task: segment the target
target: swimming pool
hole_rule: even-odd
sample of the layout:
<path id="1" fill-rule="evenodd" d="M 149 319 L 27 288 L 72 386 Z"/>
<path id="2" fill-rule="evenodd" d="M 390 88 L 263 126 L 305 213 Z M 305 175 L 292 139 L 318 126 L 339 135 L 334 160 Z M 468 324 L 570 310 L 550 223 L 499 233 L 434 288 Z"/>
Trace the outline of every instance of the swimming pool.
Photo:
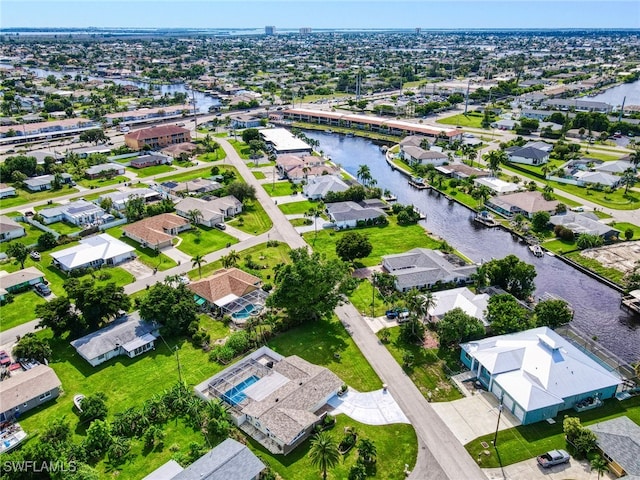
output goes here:
<path id="1" fill-rule="evenodd" d="M 259 376 L 253 375 L 234 387 L 229 390 L 222 395 L 222 399 L 233 406 L 236 406 L 246 398 L 246 396 L 243 392 L 246 388 L 255 383 L 259 380 Z"/>
<path id="2" fill-rule="evenodd" d="M 262 307 L 259 305 L 249 304 L 242 309 L 236 312 L 232 313 L 232 318 L 237 319 L 245 319 L 254 314 L 258 313 Z"/>

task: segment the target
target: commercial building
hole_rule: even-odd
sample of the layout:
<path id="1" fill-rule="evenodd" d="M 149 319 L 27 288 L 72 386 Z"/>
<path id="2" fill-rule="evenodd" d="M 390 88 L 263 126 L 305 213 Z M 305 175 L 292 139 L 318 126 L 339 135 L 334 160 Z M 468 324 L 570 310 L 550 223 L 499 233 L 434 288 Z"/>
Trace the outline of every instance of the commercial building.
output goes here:
<path id="1" fill-rule="evenodd" d="M 312 147 L 302 140 L 296 137 L 289 131 L 283 128 L 275 128 L 271 129 L 264 129 L 260 130 L 260 134 L 267 147 L 277 155 L 290 154 L 288 153 L 299 154 L 311 154 L 312 150 Z"/>
<path id="2" fill-rule="evenodd" d="M 138 130 L 125 134 L 125 144 L 130 148 L 134 150 L 142 150 L 146 145 L 155 150 L 160 149 L 171 145 L 189 142 L 191 141 L 190 130 L 173 125 L 168 125 L 164 126 L 159 126 Z"/>

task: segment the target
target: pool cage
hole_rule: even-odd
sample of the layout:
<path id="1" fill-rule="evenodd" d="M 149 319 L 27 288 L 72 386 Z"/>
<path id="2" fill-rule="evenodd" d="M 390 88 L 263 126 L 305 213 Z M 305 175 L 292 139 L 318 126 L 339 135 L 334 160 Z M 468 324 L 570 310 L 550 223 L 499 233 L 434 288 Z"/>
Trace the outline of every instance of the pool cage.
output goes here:
<path id="1" fill-rule="evenodd" d="M 231 370 L 223 373 L 220 377 L 213 380 L 208 384 L 208 390 L 210 395 L 220 399 L 233 408 L 240 406 L 246 405 L 247 401 L 246 396 L 238 396 L 236 390 L 237 386 L 254 376 L 260 379 L 270 374 L 271 370 L 269 363 L 264 364 L 250 358 L 249 359 Z"/>
<path id="2" fill-rule="evenodd" d="M 257 289 L 241 297 L 239 297 L 221 307 L 222 313 L 232 315 L 235 313 L 239 312 L 250 306 L 256 306 L 263 307 L 269 294 L 261 289 Z"/>

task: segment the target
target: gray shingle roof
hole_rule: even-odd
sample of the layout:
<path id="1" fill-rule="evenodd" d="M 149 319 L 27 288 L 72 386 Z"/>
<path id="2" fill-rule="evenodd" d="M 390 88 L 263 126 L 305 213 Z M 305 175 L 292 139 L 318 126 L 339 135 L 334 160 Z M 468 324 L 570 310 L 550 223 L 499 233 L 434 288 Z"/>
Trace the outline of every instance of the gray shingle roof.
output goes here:
<path id="1" fill-rule="evenodd" d="M 640 427 L 626 416 L 622 416 L 607 421 L 594 424 L 587 427 L 595 433 L 597 437 L 597 444 L 603 451 L 617 463 L 624 468 L 628 475 L 633 476 L 640 476 Z"/>
<path id="2" fill-rule="evenodd" d="M 530 158 L 540 160 L 545 158 L 549 156 L 548 152 L 532 147 L 525 147 L 518 149 L 510 151 L 510 156 L 515 156 L 525 158 Z"/>
<path id="3" fill-rule="evenodd" d="M 555 226 L 558 225 L 562 225 L 577 234 L 592 234 L 600 236 L 607 234 L 610 232 L 620 232 L 618 230 L 586 216 L 578 213 L 569 212 L 563 215 L 555 215 L 550 217 L 550 223 Z"/>
<path id="4" fill-rule="evenodd" d="M 5 380 L 0 383 L 0 411 L 5 412 L 21 405 L 36 397 L 61 386 L 61 383 L 55 372 L 50 367 L 43 365 L 38 365 L 28 370 L 20 373 Z"/>

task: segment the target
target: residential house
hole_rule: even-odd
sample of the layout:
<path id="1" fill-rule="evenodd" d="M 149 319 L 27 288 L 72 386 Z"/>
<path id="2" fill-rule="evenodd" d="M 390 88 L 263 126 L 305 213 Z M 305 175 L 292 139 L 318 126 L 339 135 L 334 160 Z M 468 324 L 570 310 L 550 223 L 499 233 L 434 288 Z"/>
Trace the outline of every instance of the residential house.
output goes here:
<path id="1" fill-rule="evenodd" d="M 640 426 L 625 415 L 608 420 L 599 422 L 586 427 L 596 434 L 596 445 L 601 455 L 607 462 L 610 471 L 618 477 L 622 477 L 630 479 L 635 479 L 640 478 Z"/>
<path id="2" fill-rule="evenodd" d="M 156 153 L 147 153 L 131 159 L 130 166 L 134 168 L 142 168 L 159 165 L 170 164 L 172 163 L 172 158 L 168 156 Z"/>
<path id="3" fill-rule="evenodd" d="M 28 411 L 58 397 L 61 389 L 61 383 L 53 369 L 45 365 L 38 364 L 25 371 L 10 377 L 0 382 L 0 422 L 11 421 Z"/>
<path id="4" fill-rule="evenodd" d="M 198 223 L 212 228 L 217 223 L 223 222 L 225 218 L 233 217 L 242 212 L 243 208 L 243 204 L 235 196 L 229 195 L 228 196 L 206 200 L 197 198 L 187 197 L 179 201 L 176 205 L 176 214 L 189 219 L 189 212 L 193 210 L 199 210 L 202 216 Z"/>
<path id="5" fill-rule="evenodd" d="M 636 170 L 635 166 L 629 161 L 621 160 L 613 161 L 604 162 L 594 166 L 593 170 L 600 172 L 608 173 L 613 174 L 622 174 L 626 171 L 630 169 L 634 172 Z"/>
<path id="6" fill-rule="evenodd" d="M 515 129 L 518 122 L 514 120 L 505 119 L 501 119 L 490 124 L 492 128 L 496 128 L 500 130 L 513 130 Z"/>
<path id="7" fill-rule="evenodd" d="M 425 136 L 419 135 L 410 135 L 403 138 L 400 142 L 400 148 L 402 149 L 406 147 L 411 146 L 423 148 L 427 144 L 429 144 L 429 138 Z"/>
<path id="8" fill-rule="evenodd" d="M 123 165 L 115 163 L 106 163 L 92 166 L 85 170 L 85 176 L 90 179 L 94 179 L 103 177 L 108 176 L 112 176 L 123 175 L 125 172 L 125 168 Z"/>
<path id="9" fill-rule="evenodd" d="M 440 166 L 449 161 L 449 157 L 441 152 L 430 150 L 425 150 L 420 147 L 409 145 L 402 147 L 401 145 L 401 156 L 410 166 L 419 165 L 426 165 L 430 164 L 436 166 Z"/>
<path id="10" fill-rule="evenodd" d="M 356 227 L 359 222 L 373 221 L 386 216 L 385 212 L 379 208 L 364 206 L 352 201 L 340 202 L 330 203 L 326 205 L 326 210 L 329 217 L 337 229 L 350 228 Z"/>
<path id="11" fill-rule="evenodd" d="M 254 307 L 251 311 L 263 306 L 267 296 L 266 292 L 261 289 L 262 282 L 260 278 L 234 267 L 217 271 L 212 275 L 198 281 L 191 282 L 188 287 L 194 294 L 197 304 L 225 314 L 231 314 L 234 320 L 245 320 L 246 316 L 236 319 L 233 314 L 244 309 L 250 305 Z"/>
<path id="12" fill-rule="evenodd" d="M 537 191 L 526 191 L 506 195 L 491 197 L 486 203 L 486 207 L 506 217 L 511 217 L 520 213 L 531 219 L 536 212 L 544 211 L 554 215 L 559 203 L 556 199 L 551 201 L 545 199 L 541 193 Z"/>
<path id="13" fill-rule="evenodd" d="M 167 192 L 174 196 L 196 195 L 213 192 L 221 189 L 224 186 L 218 182 L 207 179 L 200 178 L 191 180 L 183 182 L 168 181 L 160 184 L 160 187 Z"/>
<path id="14" fill-rule="evenodd" d="M 258 128 L 261 124 L 261 119 L 253 115 L 243 114 L 230 115 L 231 121 L 231 127 L 239 129 L 254 128 Z"/>
<path id="15" fill-rule="evenodd" d="M 260 134 L 268 149 L 277 155 L 290 154 L 310 154 L 312 151 L 312 147 L 302 140 L 294 136 L 289 130 L 282 128 L 275 128 L 271 129 L 264 129 L 260 130 Z"/>
<path id="16" fill-rule="evenodd" d="M 346 191 L 349 187 L 339 176 L 333 175 L 322 175 L 320 176 L 316 176 L 310 179 L 303 187 L 303 192 L 305 196 L 311 200 L 319 200 L 325 197 L 330 192 L 337 193 Z"/>
<path id="17" fill-rule="evenodd" d="M 40 210 L 38 213 L 42 218 L 42 223 L 47 225 L 53 223 L 63 221 L 77 226 L 95 223 L 99 221 L 106 213 L 103 209 L 94 203 L 83 200 L 77 200 L 59 206 Z"/>
<path id="18" fill-rule="evenodd" d="M 560 412 L 572 408 L 579 402 L 590 397 L 608 399 L 614 395 L 621 379 L 595 359 L 547 327 L 540 327 L 521 332 L 493 337 L 462 344 L 461 360 L 477 377 L 478 381 L 499 399 L 501 404 L 524 424 L 528 424 L 557 417 Z"/>
<path id="19" fill-rule="evenodd" d="M 550 153 L 553 149 L 554 145 L 552 144 L 541 141 L 530 141 L 525 144 L 523 148 L 535 148 L 539 150 Z"/>
<path id="20" fill-rule="evenodd" d="M 415 248 L 404 253 L 382 256 L 382 266 L 384 270 L 395 277 L 395 286 L 398 291 L 405 292 L 414 288 L 421 289 L 434 287 L 435 285 L 451 283 L 458 285 L 463 285 L 471 282 L 471 278 L 477 269 L 477 265 L 469 265 L 453 255 L 447 255 L 439 251 L 420 248 Z"/>
<path id="21" fill-rule="evenodd" d="M 123 355 L 133 358 L 155 348 L 155 342 L 159 336 L 159 325 L 153 321 L 149 322 L 141 319 L 138 312 L 133 313 L 116 319 L 106 327 L 70 342 L 80 356 L 94 367 L 116 356 Z"/>
<path id="22" fill-rule="evenodd" d="M 477 178 L 487 177 L 491 175 L 491 173 L 487 171 L 483 170 L 460 163 L 452 163 L 436 167 L 436 170 L 445 175 L 454 178 L 463 180 L 473 176 Z"/>
<path id="23" fill-rule="evenodd" d="M 138 130 L 125 134 L 125 144 L 130 148 L 134 150 L 142 150 L 145 146 L 149 146 L 153 150 L 161 149 L 170 145 L 191 142 L 190 130 L 174 125 L 164 125 Z"/>
<path id="24" fill-rule="evenodd" d="M 542 121 L 553 113 L 547 110 L 543 110 L 527 109 L 526 108 L 521 110 L 520 118 L 532 119 L 535 120 Z"/>
<path id="25" fill-rule="evenodd" d="M 493 193 L 498 195 L 502 195 L 515 192 L 521 188 L 516 184 L 511 182 L 507 182 L 495 177 L 486 176 L 474 179 L 474 184 L 488 187 Z"/>
<path id="26" fill-rule="evenodd" d="M 183 153 L 189 156 L 193 154 L 197 147 L 194 143 L 189 142 L 171 145 L 170 145 L 160 150 L 161 154 L 167 155 L 173 158 L 179 158 Z"/>
<path id="27" fill-rule="evenodd" d="M 8 217 L 4 215 L 0 215 L 0 242 L 9 241 L 26 235 L 25 228 L 20 224 Z"/>
<path id="28" fill-rule="evenodd" d="M 146 204 L 162 199 L 162 194 L 150 188 L 130 188 L 128 189 L 123 189 L 120 191 L 104 194 L 98 198 L 98 203 L 101 203 L 107 199 L 111 200 L 113 208 L 119 211 L 125 210 L 127 202 L 132 198 L 143 198 Z"/>
<path id="29" fill-rule="evenodd" d="M 17 194 L 16 189 L 12 186 L 5 183 L 0 183 L 0 199 L 2 198 L 16 196 Z"/>
<path id="30" fill-rule="evenodd" d="M 599 185 L 603 187 L 609 187 L 614 188 L 619 185 L 621 178 L 620 176 L 610 174 L 599 171 L 591 172 L 593 171 L 578 171 L 573 174 L 573 178 L 576 180 L 578 185 L 582 186 L 589 185 Z"/>
<path id="31" fill-rule="evenodd" d="M 50 253 L 53 260 L 53 265 L 66 272 L 81 268 L 99 268 L 103 266 L 113 266 L 119 264 L 135 257 L 135 249 L 123 242 L 107 234 L 101 234 L 96 236 L 85 238 L 79 241 L 79 245 Z"/>
<path id="32" fill-rule="evenodd" d="M 550 152 L 533 147 L 510 147 L 507 151 L 510 162 L 514 163 L 530 165 L 541 165 L 547 163 L 549 160 L 549 153 Z"/>
<path id="33" fill-rule="evenodd" d="M 486 293 L 477 294 L 465 287 L 451 289 L 435 292 L 433 294 L 434 305 L 428 311 L 431 321 L 439 321 L 448 311 L 459 308 L 467 314 L 481 321 L 487 327 L 489 325 L 485 318 L 485 314 L 490 296 Z"/>
<path id="34" fill-rule="evenodd" d="M 267 468 L 258 457 L 245 445 L 231 438 L 227 439 L 206 453 L 190 465 L 185 470 L 175 461 L 171 460 L 147 476 L 142 480 L 259 480 L 261 472 Z"/>
<path id="35" fill-rule="evenodd" d="M 320 423 L 326 414 L 324 408 L 329 400 L 334 397 L 343 384 L 342 380 L 327 368 L 312 364 L 295 355 L 285 357 L 266 347 L 262 347 L 195 387 L 195 393 L 205 400 L 220 399 L 229 406 L 228 413 L 235 424 L 272 453 L 285 455 L 291 452 L 311 434 L 315 426 Z"/>
<path id="36" fill-rule="evenodd" d="M 33 192 L 48 190 L 52 188 L 52 183 L 54 182 L 55 176 L 53 175 L 43 175 L 41 176 L 33 177 L 26 179 L 23 183 L 27 189 Z M 62 184 L 70 184 L 72 181 L 72 176 L 67 173 L 60 173 L 60 180 Z"/>
<path id="37" fill-rule="evenodd" d="M 9 273 L 3 270 L 0 270 L 0 301 L 4 301 L 6 293 L 16 293 L 25 290 L 38 283 L 44 283 L 44 274 L 38 269 L 34 267 L 29 267 L 15 272 Z"/>
<path id="38" fill-rule="evenodd" d="M 84 159 L 92 155 L 98 154 L 109 155 L 111 151 L 111 147 L 107 145 L 92 145 L 92 146 L 73 148 L 69 150 L 79 156 L 79 158 Z"/>
<path id="39" fill-rule="evenodd" d="M 191 226 L 188 220 L 172 213 L 165 213 L 158 215 L 146 218 L 125 226 L 122 228 L 124 236 L 132 239 L 137 242 L 143 247 L 148 247 L 157 250 L 171 247 L 173 239 L 176 235 L 183 231 L 190 229 Z"/>
<path id="40" fill-rule="evenodd" d="M 602 237 L 604 241 L 610 241 L 620 236 L 620 231 L 599 221 L 599 219 L 595 214 L 589 213 L 584 213 L 569 212 L 559 215 L 554 215 L 550 217 L 550 224 L 555 227 L 561 225 L 565 228 L 571 230 L 576 235 L 587 234 Z"/>

